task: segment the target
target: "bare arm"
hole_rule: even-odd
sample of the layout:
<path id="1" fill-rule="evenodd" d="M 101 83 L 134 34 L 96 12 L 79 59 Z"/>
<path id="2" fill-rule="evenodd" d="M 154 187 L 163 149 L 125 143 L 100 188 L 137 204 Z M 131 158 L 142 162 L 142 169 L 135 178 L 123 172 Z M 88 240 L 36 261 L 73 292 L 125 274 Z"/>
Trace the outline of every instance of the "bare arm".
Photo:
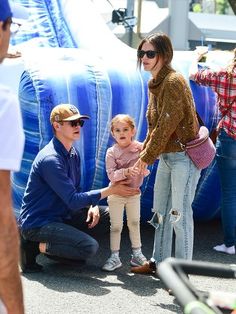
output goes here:
<path id="1" fill-rule="evenodd" d="M 18 265 L 19 257 L 19 243 L 17 226 L 13 212 L 11 198 L 10 171 L 6 170 L 0 170 L 0 297 L 7 309 L 8 314 L 24 314 L 23 299 L 22 286 L 19 271 Z"/>

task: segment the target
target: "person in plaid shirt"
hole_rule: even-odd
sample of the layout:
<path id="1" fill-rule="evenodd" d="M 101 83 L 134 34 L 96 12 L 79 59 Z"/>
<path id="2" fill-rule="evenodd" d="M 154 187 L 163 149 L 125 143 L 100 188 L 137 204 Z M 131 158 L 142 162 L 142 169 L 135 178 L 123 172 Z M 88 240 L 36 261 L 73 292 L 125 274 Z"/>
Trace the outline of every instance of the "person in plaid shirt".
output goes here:
<path id="1" fill-rule="evenodd" d="M 190 74 L 190 79 L 195 81 L 197 84 L 211 87 L 217 95 L 218 108 L 220 112 L 221 119 L 218 125 L 219 129 L 219 132 L 216 144 L 217 152 L 216 158 L 219 171 L 222 195 L 221 204 L 221 214 L 224 237 L 224 243 L 213 248 L 216 251 L 231 254 L 235 254 L 236 234 L 236 47 L 233 52 L 233 59 L 230 65 L 226 68 L 219 71 L 213 71 L 210 69 L 202 69 L 196 72 Z"/>

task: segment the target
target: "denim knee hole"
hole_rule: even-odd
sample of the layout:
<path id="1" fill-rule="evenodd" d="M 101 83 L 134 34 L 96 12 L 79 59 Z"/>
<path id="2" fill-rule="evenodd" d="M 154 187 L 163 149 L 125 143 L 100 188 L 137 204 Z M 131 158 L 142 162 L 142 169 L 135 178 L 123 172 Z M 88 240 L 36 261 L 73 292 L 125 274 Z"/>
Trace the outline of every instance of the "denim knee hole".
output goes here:
<path id="1" fill-rule="evenodd" d="M 148 221 L 149 225 L 150 223 L 156 230 L 159 226 L 159 225 L 163 223 L 163 216 L 161 215 L 157 212 L 155 212 L 151 219 L 151 220 Z"/>
<path id="2" fill-rule="evenodd" d="M 169 213 L 170 215 L 170 221 L 172 224 L 176 223 L 180 220 L 181 216 L 181 214 L 178 210 L 174 209 L 171 209 Z"/>

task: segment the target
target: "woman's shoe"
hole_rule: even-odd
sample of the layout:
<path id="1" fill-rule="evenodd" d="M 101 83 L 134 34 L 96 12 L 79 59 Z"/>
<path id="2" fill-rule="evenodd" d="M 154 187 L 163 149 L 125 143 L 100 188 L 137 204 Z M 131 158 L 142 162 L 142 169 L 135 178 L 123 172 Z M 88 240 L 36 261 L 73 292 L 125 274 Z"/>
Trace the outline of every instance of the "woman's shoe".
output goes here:
<path id="1" fill-rule="evenodd" d="M 156 263 L 151 261 L 148 261 L 146 262 L 141 266 L 133 267 L 131 267 L 131 272 L 139 274 L 156 274 Z"/>
<path id="2" fill-rule="evenodd" d="M 23 273 L 34 273 L 42 271 L 43 267 L 36 262 L 36 258 L 40 253 L 39 248 L 39 244 L 38 242 L 34 242 L 24 239 L 21 234 L 20 237 L 20 266 Z"/>

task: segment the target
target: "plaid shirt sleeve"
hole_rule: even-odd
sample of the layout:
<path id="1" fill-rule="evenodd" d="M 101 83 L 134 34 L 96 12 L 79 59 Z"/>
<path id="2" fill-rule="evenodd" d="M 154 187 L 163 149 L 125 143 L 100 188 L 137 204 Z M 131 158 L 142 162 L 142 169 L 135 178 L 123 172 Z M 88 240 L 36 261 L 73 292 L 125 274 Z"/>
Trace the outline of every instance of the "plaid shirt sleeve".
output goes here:
<path id="1" fill-rule="evenodd" d="M 218 100 L 218 104 L 222 117 L 223 115 L 222 126 L 227 134 L 236 139 L 236 68 L 230 76 L 225 69 L 217 72 L 212 71 L 208 69 L 202 69 L 195 74 L 194 78 L 195 82 L 201 85 L 210 87 L 216 92 Z"/>

